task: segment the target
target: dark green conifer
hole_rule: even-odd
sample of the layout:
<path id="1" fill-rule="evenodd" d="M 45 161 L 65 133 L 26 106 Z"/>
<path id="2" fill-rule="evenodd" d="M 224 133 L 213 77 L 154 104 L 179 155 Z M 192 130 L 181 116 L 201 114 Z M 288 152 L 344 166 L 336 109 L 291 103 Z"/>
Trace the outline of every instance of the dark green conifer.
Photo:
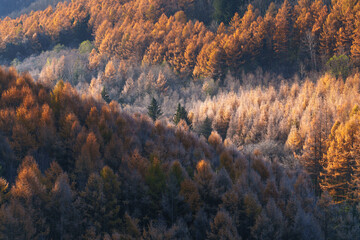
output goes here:
<path id="1" fill-rule="evenodd" d="M 104 86 L 101 92 L 101 95 L 103 99 L 106 103 L 110 103 L 111 102 L 111 98 L 110 98 L 106 89 L 105 86 Z"/>
<path id="2" fill-rule="evenodd" d="M 189 127 L 190 125 L 191 127 L 191 122 L 188 118 L 188 114 L 184 107 L 179 103 L 175 114 L 173 118 L 173 122 L 177 125 L 180 121 L 181 119 L 185 120 L 185 121 Z"/>
<path id="3" fill-rule="evenodd" d="M 162 112 L 160 106 L 159 107 L 158 103 L 155 98 L 152 98 L 151 104 L 148 107 L 148 114 L 153 121 L 157 121 L 155 120 L 158 119 L 162 114 Z"/>
<path id="4" fill-rule="evenodd" d="M 203 135 L 207 140 L 211 134 L 212 130 L 212 122 L 210 118 L 208 117 L 206 117 L 206 118 L 200 126 L 199 130 L 199 134 Z"/>
<path id="5" fill-rule="evenodd" d="M 236 0 L 214 0 L 213 2 L 214 12 L 213 16 L 215 21 L 216 20 L 219 23 L 224 22 L 222 23 L 228 24 L 231 19 L 240 6 L 241 2 L 242 1 Z"/>

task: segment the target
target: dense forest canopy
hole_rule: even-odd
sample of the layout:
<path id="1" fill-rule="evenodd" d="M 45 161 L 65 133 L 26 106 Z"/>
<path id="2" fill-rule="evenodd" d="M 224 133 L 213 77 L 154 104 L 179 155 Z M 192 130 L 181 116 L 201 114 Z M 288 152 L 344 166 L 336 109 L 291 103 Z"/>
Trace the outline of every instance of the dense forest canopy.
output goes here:
<path id="1" fill-rule="evenodd" d="M 295 71 L 318 70 L 326 66 L 329 59 L 335 55 L 347 55 L 354 67 L 358 67 L 359 57 L 359 1 L 348 0 L 334 1 L 328 6 L 322 0 L 300 0 L 296 2 L 285 1 L 276 5 L 272 2 L 264 13 L 250 4 L 241 16 L 236 12 L 231 18 L 227 17 L 228 25 L 220 22 L 224 17 L 217 17 L 217 2 L 231 2 L 233 1 L 216 0 L 213 5 L 208 6 L 212 16 L 212 24 L 208 25 L 196 19 L 196 6 L 204 4 L 203 0 L 161 1 L 136 1 L 91 1 L 77 0 L 70 3 L 59 3 L 55 8 L 50 7 L 43 11 L 33 12 L 15 19 L 5 18 L 0 23 L 0 51 L 5 59 L 12 59 L 18 56 L 26 56 L 49 48 L 57 43 L 71 46 L 84 40 L 93 40 L 94 48 L 89 58 L 92 67 L 97 68 L 103 59 L 116 58 L 140 63 L 157 64 L 168 63 L 177 74 L 196 78 L 209 77 L 222 79 L 229 70 L 235 77 L 243 70 L 252 70 L 259 66 L 263 68 L 291 75 Z M 227 9 L 220 8 L 222 12 L 228 13 Z"/>
<path id="2" fill-rule="evenodd" d="M 8 72 L 0 69 L 1 97 L 0 123 L 2 147 L 1 163 L 2 169 L 1 188 L 0 233 L 3 239 L 11 236 L 22 239 L 53 238 L 87 238 L 99 236 L 116 239 L 145 237 L 150 239 L 162 237 L 183 239 L 191 236 L 201 238 L 209 237 L 216 238 L 222 234 L 229 238 L 262 236 L 266 221 L 278 221 L 275 229 L 269 228 L 268 235 L 277 234 L 284 237 L 302 233 L 303 224 L 309 224 L 308 234 L 315 240 L 323 234 L 317 219 L 322 213 L 315 201 L 309 177 L 300 171 L 285 169 L 278 164 L 265 161 L 259 156 L 243 155 L 233 147 L 224 145 L 217 132 L 212 132 L 207 143 L 190 131 L 185 122 L 181 123 L 175 128 L 158 121 L 154 124 L 147 117 L 140 115 L 131 116 L 119 110 L 117 103 L 103 104 L 86 97 L 82 97 L 67 83 L 60 82 L 51 90 L 35 82 L 27 75 L 19 75 L 11 68 Z"/>
<path id="3" fill-rule="evenodd" d="M 0 239 L 357 239 L 360 234 L 360 97 L 360 2 L 352 0 L 277 0 L 272 2 L 265 0 L 83 0 L 61 1 L 55 0 L 9 1 L 0 0 L 0 63 L 5 66 L 0 68 Z"/>

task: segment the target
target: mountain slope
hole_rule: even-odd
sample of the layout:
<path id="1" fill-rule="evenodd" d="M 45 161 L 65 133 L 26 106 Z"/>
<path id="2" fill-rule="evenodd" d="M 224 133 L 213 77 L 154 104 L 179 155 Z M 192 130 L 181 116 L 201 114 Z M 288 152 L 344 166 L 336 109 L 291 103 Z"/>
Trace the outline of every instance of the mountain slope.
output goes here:
<path id="1" fill-rule="evenodd" d="M 176 1 L 157 0 L 153 1 L 118 1 L 110 0 L 92 1 L 76 0 L 69 3 L 59 3 L 56 8 L 50 7 L 43 11 L 34 12 L 28 16 L 24 15 L 17 19 L 6 19 L 0 22 L 0 52 L 5 59 L 12 60 L 18 56 L 27 56 L 50 48 L 58 43 L 70 46 L 74 46 L 85 40 L 93 40 L 95 48 L 90 57 L 93 68 L 99 67 L 104 59 L 114 57 L 121 60 L 130 60 L 134 62 L 158 65 L 167 62 L 178 75 L 187 77 L 223 79 L 228 72 L 239 77 L 243 70 L 251 71 L 260 66 L 266 69 L 291 76 L 296 70 L 315 70 L 324 69 L 328 60 L 335 55 L 348 55 L 354 67 L 359 67 L 359 55 L 358 42 L 360 41 L 358 12 L 360 8 L 360 3 L 346 0 L 336 1 L 329 7 L 322 0 L 310 1 L 300 1 L 291 4 L 286 0 L 279 6 L 271 4 L 264 15 L 250 4 L 242 16 L 236 12 L 228 25 L 215 22 L 211 25 L 206 25 L 191 14 L 201 0 L 193 1 L 186 0 Z"/>
<path id="2" fill-rule="evenodd" d="M 317 217 L 318 210 L 307 176 L 300 172 L 289 172 L 275 163 L 266 162 L 255 156 L 244 156 L 233 148 L 224 146 L 219 135 L 213 132 L 207 142 L 188 131 L 186 125 L 180 123 L 176 129 L 159 122 L 153 123 L 146 117 L 139 115 L 130 116 L 118 110 L 118 105 L 112 101 L 109 106 L 79 95 L 69 84 L 60 81 L 52 91 L 34 82 L 29 75 L 18 75 L 12 68 L 8 71 L 0 69 L 1 98 L 0 115 L 0 127 L 2 147 L 0 154 L 2 173 L 5 179 L 1 179 L 0 236 L 9 236 L 10 233 L 21 238 L 27 236 L 53 238 L 64 236 L 71 238 L 84 238 L 112 235 L 114 239 L 143 237 L 147 239 L 160 237 L 185 239 L 192 238 L 200 239 L 218 237 L 222 235 L 232 238 L 256 238 L 266 234 L 283 238 L 301 233 L 305 223 L 310 239 L 322 239 L 322 233 Z M 16 232 L 18 225 L 24 226 L 24 231 Z"/>

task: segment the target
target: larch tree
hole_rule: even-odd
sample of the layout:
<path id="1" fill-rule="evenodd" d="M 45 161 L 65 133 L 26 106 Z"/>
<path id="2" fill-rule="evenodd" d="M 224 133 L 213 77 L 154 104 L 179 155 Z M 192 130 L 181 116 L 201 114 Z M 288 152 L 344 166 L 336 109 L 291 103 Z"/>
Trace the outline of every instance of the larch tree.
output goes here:
<path id="1" fill-rule="evenodd" d="M 352 199 L 357 202 L 359 202 L 360 200 L 360 155 L 360 137 L 358 133 L 356 136 L 355 134 L 355 141 L 354 146 L 352 151 L 352 155 L 355 156 L 354 161 L 355 159 L 354 165 L 352 171 L 352 179 L 351 184 L 353 192 L 352 195 Z"/>
<path id="2" fill-rule="evenodd" d="M 145 180 L 149 188 L 149 194 L 151 198 L 151 208 L 153 216 L 156 216 L 157 212 L 158 212 L 160 207 L 159 204 L 163 192 L 165 191 L 166 177 L 163 169 L 161 163 L 157 157 L 153 156 L 151 160 L 151 164 L 148 168 L 146 173 Z"/>
<path id="3" fill-rule="evenodd" d="M 26 224 L 29 226 L 31 225 L 34 229 L 33 230 L 25 229 L 26 239 L 42 238 L 47 235 L 49 226 L 45 219 L 45 215 L 43 211 L 38 211 L 46 204 L 47 196 L 47 192 L 45 186 L 42 182 L 42 175 L 40 170 L 34 158 L 30 156 L 26 156 L 19 168 L 18 175 L 15 184 L 11 190 L 11 193 L 14 199 L 15 200 L 19 201 L 20 205 L 24 208 L 24 210 L 30 218 Z"/>
<path id="4" fill-rule="evenodd" d="M 324 177 L 321 186 L 323 190 L 329 192 L 330 194 L 336 202 L 351 201 L 358 200 L 354 196 L 354 190 L 357 186 L 356 172 L 358 172 L 357 163 L 360 159 L 359 155 L 360 151 L 358 142 L 359 138 L 358 136 L 360 132 L 360 117 L 358 113 L 358 107 L 355 107 L 348 121 L 344 123 L 335 122 L 329 141 L 329 147 L 326 156 L 326 163 Z"/>
<path id="5" fill-rule="evenodd" d="M 194 179 L 197 184 L 198 188 L 201 198 L 202 201 L 208 201 L 213 198 L 211 198 L 211 187 L 209 183 L 212 182 L 213 178 L 215 177 L 212 169 L 210 165 L 207 161 L 203 160 L 202 160 L 197 164 L 196 169 L 197 170 L 195 174 Z"/>
<path id="6" fill-rule="evenodd" d="M 201 204 L 201 198 L 197 187 L 194 181 L 193 181 L 189 179 L 185 179 L 181 184 L 180 194 L 184 199 L 184 200 L 189 206 L 193 213 L 195 213 L 198 211 L 199 211 Z"/>
<path id="7" fill-rule="evenodd" d="M 51 222 L 50 227 L 52 233 L 52 237 L 60 239 L 64 239 L 73 238 L 76 231 L 76 227 L 79 225 L 76 222 L 76 212 L 77 212 L 72 204 L 74 194 L 71 189 L 68 177 L 66 173 L 61 173 L 57 178 L 53 187 L 50 194 L 51 200 L 47 207 L 49 212 L 50 222 Z"/>
<path id="8" fill-rule="evenodd" d="M 303 36 L 305 36 L 305 33 L 310 30 L 310 29 L 313 24 L 313 16 L 310 9 L 311 3 L 311 1 L 307 0 L 299 0 L 295 6 L 294 7 L 294 35 L 294 41 L 298 44 L 300 43 Z"/>
<path id="9" fill-rule="evenodd" d="M 220 79 L 224 76 L 225 60 L 225 53 L 223 49 L 219 45 L 218 40 L 214 40 L 209 43 L 204 45 L 199 54 L 197 58 L 197 63 L 192 74 L 197 77 L 211 77 L 216 79 L 220 78 Z"/>
<path id="10" fill-rule="evenodd" d="M 303 144 L 303 140 L 301 136 L 297 127 L 293 125 L 288 136 L 288 138 L 285 146 L 289 148 L 289 149 L 293 151 L 294 155 L 299 154 L 302 146 Z"/>
<path id="11" fill-rule="evenodd" d="M 353 43 L 351 47 L 351 55 L 353 62 L 357 65 L 359 65 L 360 63 L 360 13 L 359 11 L 356 15 L 354 24 L 355 26 L 353 38 Z"/>
<path id="12" fill-rule="evenodd" d="M 273 45 L 275 53 L 276 53 L 280 56 L 287 53 L 288 49 L 290 28 L 290 22 L 291 8 L 290 3 L 286 0 L 285 0 L 278 12 L 275 18 L 275 32 L 273 36 L 273 41 L 274 41 Z"/>
<path id="13" fill-rule="evenodd" d="M 97 141 L 97 139 L 94 133 L 90 132 L 87 136 L 86 138 L 86 142 L 82 145 L 81 149 L 80 154 L 76 160 L 75 164 L 76 168 L 76 170 L 78 173 L 78 182 L 79 186 L 84 186 L 85 183 L 90 174 L 100 169 L 102 164 L 101 162 L 100 145 Z"/>
<path id="14" fill-rule="evenodd" d="M 227 129 L 228 131 L 230 121 L 231 113 L 230 109 L 227 109 L 221 108 L 217 114 L 213 122 L 213 126 L 216 131 L 220 134 L 223 139 L 225 139 L 227 134 Z"/>
<path id="15" fill-rule="evenodd" d="M 110 167 L 106 166 L 99 172 L 103 182 L 103 192 L 105 200 L 103 220 L 104 224 L 102 229 L 106 232 L 111 232 L 115 230 L 115 229 L 119 229 L 121 225 L 121 221 L 120 217 L 121 213 L 120 204 L 121 193 L 120 182 L 118 179 L 118 175 L 114 173 Z"/>
<path id="16" fill-rule="evenodd" d="M 328 14 L 328 9 L 326 5 L 324 4 L 323 0 L 315 0 L 311 5 L 311 11 L 312 13 L 314 18 L 314 22 L 312 26 L 312 33 L 315 34 L 317 40 L 319 40 L 321 30 L 324 23 Z"/>
<path id="17" fill-rule="evenodd" d="M 213 221 L 210 225 L 211 225 L 211 231 L 208 235 L 208 239 L 214 240 L 217 239 L 242 239 L 239 235 L 235 225 L 232 219 L 226 211 L 222 210 L 220 210 L 216 215 Z"/>
<path id="18" fill-rule="evenodd" d="M 342 0 L 344 1 L 339 1 L 335 3 L 333 7 L 333 11 L 341 22 L 341 23 L 336 36 L 336 49 L 339 54 L 344 54 L 349 55 L 351 46 L 352 44 L 354 28 L 355 16 L 356 10 L 358 10 L 356 7 L 356 1 L 352 1 Z"/>
<path id="19" fill-rule="evenodd" d="M 0 179 L 0 204 L 3 204 L 4 203 L 6 199 L 6 194 L 8 193 L 9 187 L 9 183 L 5 180 L 7 179 L 1 178 Z"/>
<path id="20" fill-rule="evenodd" d="M 97 234 L 101 233 L 103 229 L 104 224 L 104 217 L 106 208 L 104 207 L 106 204 L 106 199 L 104 193 L 104 183 L 102 178 L 96 173 L 92 173 L 87 180 L 86 186 L 82 192 L 80 192 L 80 201 L 77 202 L 78 205 L 76 206 L 82 214 L 85 219 L 86 219 L 84 223 L 88 230 L 92 229 Z"/>
<path id="21" fill-rule="evenodd" d="M 320 36 L 320 53 L 328 58 L 332 56 L 334 52 L 336 42 L 335 38 L 337 30 L 337 28 L 339 25 L 337 18 L 333 15 L 335 14 L 329 14 L 326 19 L 323 25 L 322 30 Z"/>
<path id="22" fill-rule="evenodd" d="M 314 185 L 316 195 L 320 195 L 321 191 L 320 186 L 320 176 L 323 171 L 323 167 L 322 163 L 324 159 L 324 154 L 326 153 L 326 149 L 327 131 L 326 126 L 328 121 L 323 113 L 323 109 L 319 109 L 319 112 L 312 118 L 310 127 L 308 135 L 306 139 L 303 147 L 303 151 L 302 160 L 306 170 L 309 173 Z"/>

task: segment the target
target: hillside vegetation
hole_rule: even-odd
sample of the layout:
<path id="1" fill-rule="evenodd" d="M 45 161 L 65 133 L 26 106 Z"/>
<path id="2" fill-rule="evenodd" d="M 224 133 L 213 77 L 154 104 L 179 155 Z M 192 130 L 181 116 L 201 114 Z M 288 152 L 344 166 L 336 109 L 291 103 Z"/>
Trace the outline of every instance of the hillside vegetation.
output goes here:
<path id="1" fill-rule="evenodd" d="M 39 0 L 31 3 L 24 1 L 13 14 L 10 6 L 1 9 L 5 17 L 0 20 L 0 63 L 4 65 L 0 71 L 0 239 L 357 239 L 360 234 L 360 74 L 360 2 L 352 0 L 245 1 L 231 0 L 78 0 L 64 2 Z"/>
<path id="2" fill-rule="evenodd" d="M 316 204 L 310 181 L 303 172 L 287 170 L 275 163 L 268 162 L 256 155 L 243 155 L 230 146 L 225 146 L 217 133 L 213 132 L 207 143 L 189 131 L 184 122 L 174 129 L 158 121 L 154 124 L 148 118 L 138 115 L 131 116 L 118 110 L 116 102 L 105 105 L 90 98 L 82 97 L 67 83 L 59 82 L 52 91 L 36 83 L 28 75 L 18 75 L 14 70 L 0 71 L 1 94 L 0 125 L 1 135 L 1 165 L 5 179 L 1 179 L 0 235 L 4 238 L 11 236 L 24 239 L 53 238 L 98 238 L 127 239 L 143 237 L 147 239 L 160 238 L 217 238 L 221 236 L 229 238 L 257 238 L 265 235 L 287 239 L 292 236 L 301 236 L 305 227 L 310 239 L 319 239 L 324 235 L 321 228 L 322 210 Z"/>
<path id="3" fill-rule="evenodd" d="M 272 3 L 264 14 L 250 4 L 242 17 L 236 12 L 227 25 L 220 23 L 217 28 L 216 22 L 209 27 L 195 18 L 194 10 L 202 0 L 160 1 L 115 1 L 111 0 L 95 1 L 76 0 L 69 3 L 59 3 L 56 8 L 50 7 L 43 11 L 33 12 L 15 19 L 6 18 L 0 21 L 0 52 L 4 57 L 12 60 L 17 54 L 28 55 L 48 48 L 56 43 L 70 45 L 83 40 L 93 40 L 95 48 L 92 52 L 89 60 L 93 68 L 98 67 L 101 59 L 115 57 L 121 60 L 126 59 L 139 63 L 160 64 L 166 61 L 176 73 L 184 76 L 223 78 L 228 71 L 236 75 L 243 69 L 253 69 L 257 66 L 285 73 L 300 69 L 315 70 L 321 69 L 334 54 L 348 55 L 355 67 L 359 65 L 360 22 L 358 1 L 348 0 L 334 0 L 330 6 L 325 5 L 322 0 L 300 0 L 293 5 L 286 0 L 278 8 Z"/>

